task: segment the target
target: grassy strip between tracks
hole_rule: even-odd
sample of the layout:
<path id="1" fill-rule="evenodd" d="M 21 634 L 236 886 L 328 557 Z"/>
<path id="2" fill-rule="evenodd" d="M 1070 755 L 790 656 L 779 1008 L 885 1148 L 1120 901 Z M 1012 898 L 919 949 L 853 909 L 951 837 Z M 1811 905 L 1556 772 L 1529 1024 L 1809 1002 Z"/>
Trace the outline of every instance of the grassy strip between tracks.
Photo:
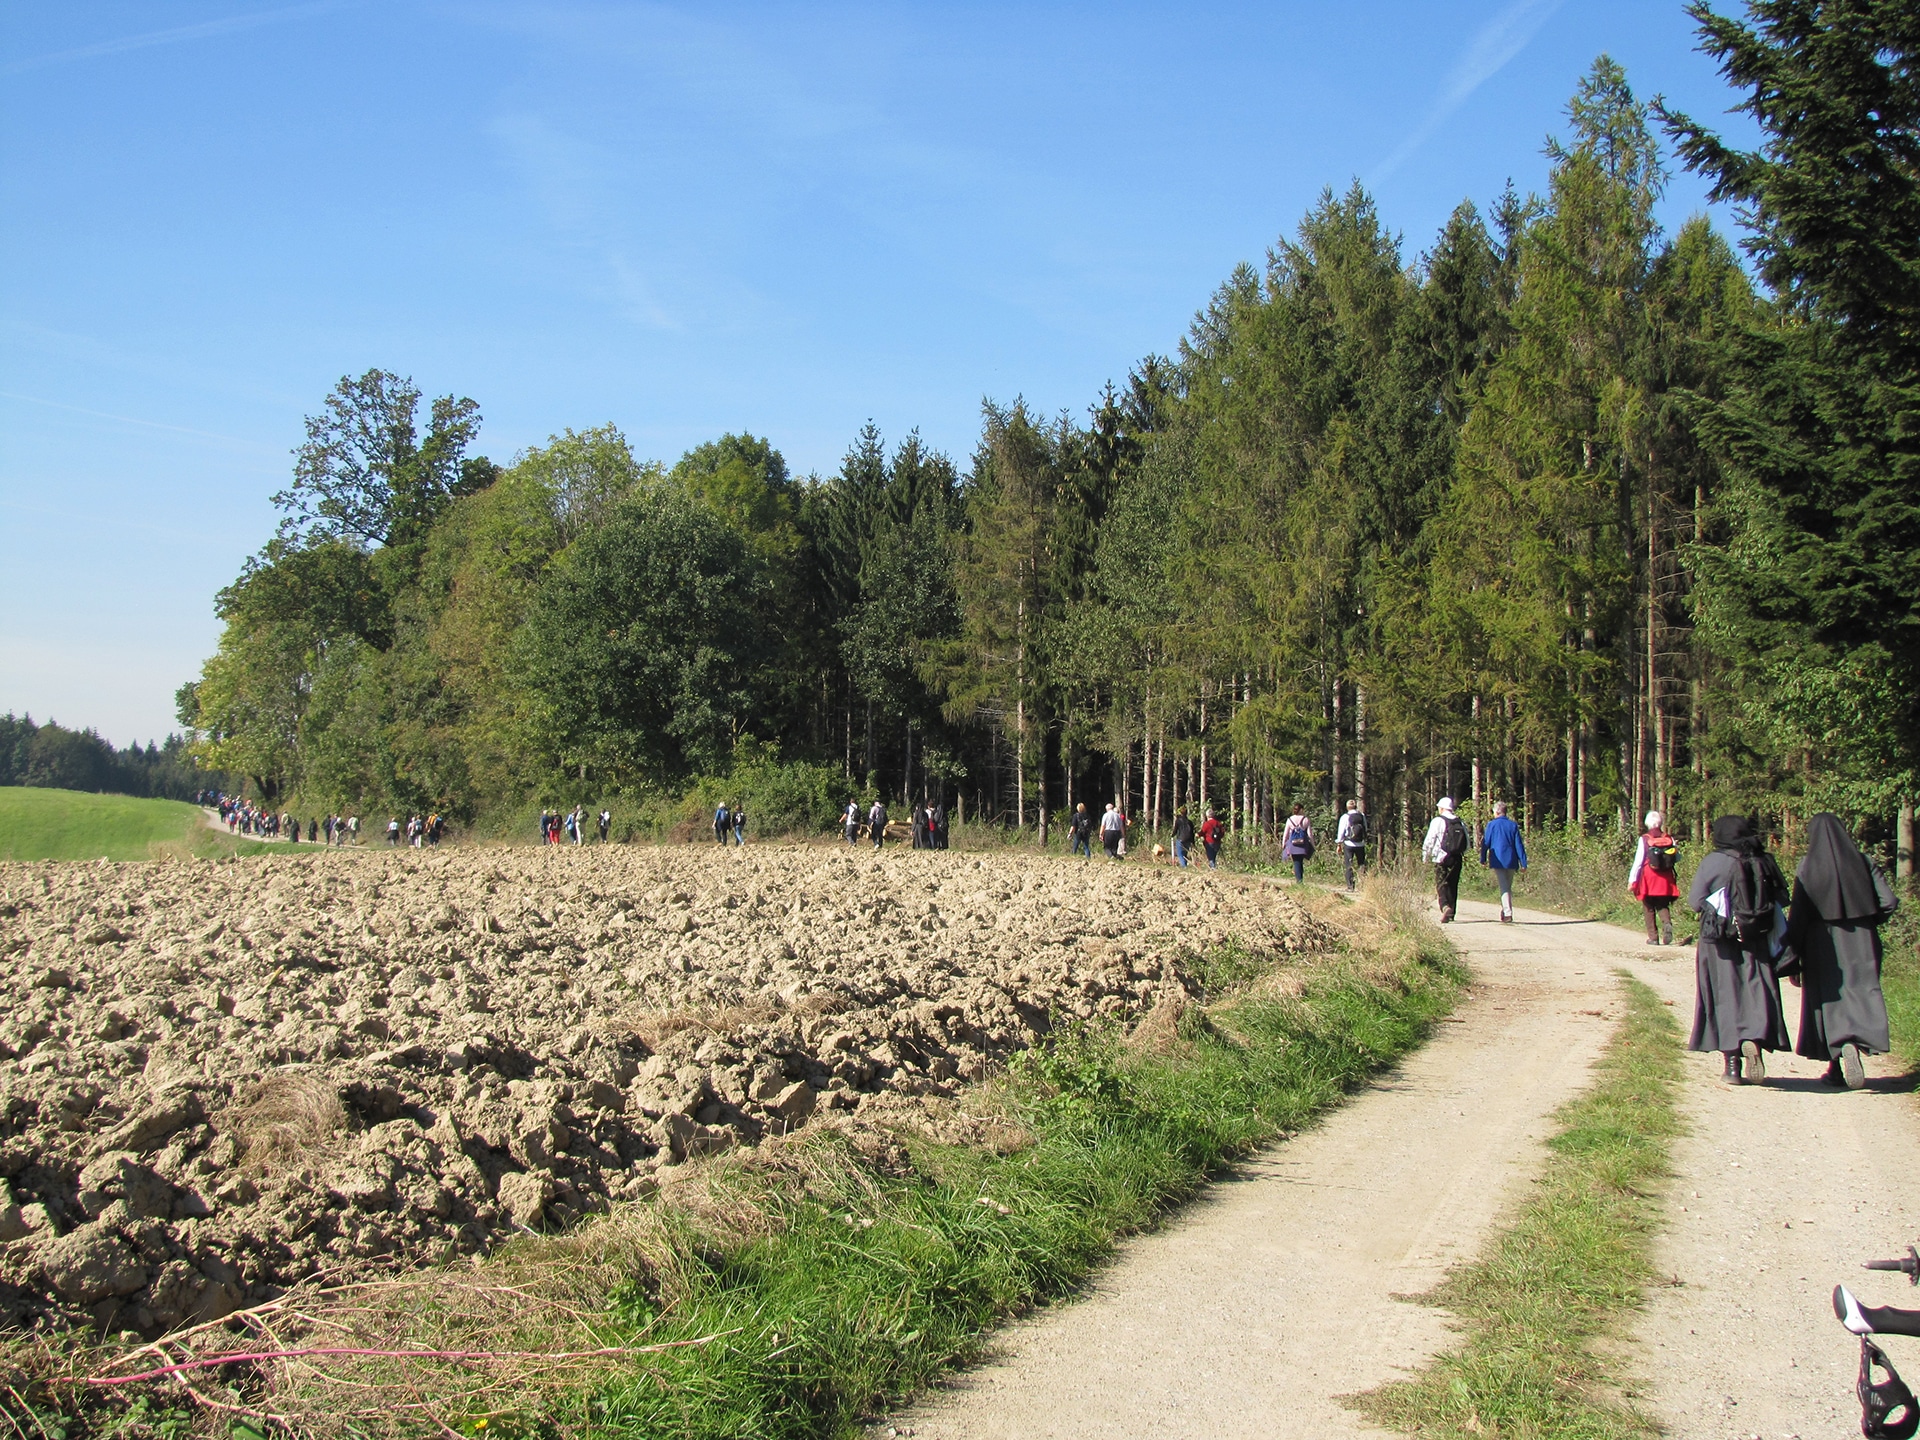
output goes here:
<path id="1" fill-rule="evenodd" d="M 1888 1011 L 1894 1055 L 1909 1071 L 1920 1070 L 1920 902 L 1909 898 L 1882 932 L 1883 959 L 1882 988 Z"/>
<path id="2" fill-rule="evenodd" d="M 1021 1060 L 971 1108 L 992 1120 L 1006 1144 L 939 1144 L 903 1133 L 882 1149 L 827 1129 L 703 1166 L 704 1175 L 672 1186 L 676 1202 L 627 1205 L 564 1236 L 526 1238 L 483 1263 L 409 1281 L 391 1305 L 368 1290 L 296 1306 L 326 1334 L 380 1336 L 386 1346 L 521 1352 L 526 1364 L 463 1365 L 411 1360 L 357 1365 L 334 1379 L 302 1362 L 260 1374 L 200 1372 L 203 1398 L 281 1416 L 233 1424 L 232 1434 L 539 1436 L 841 1437 L 975 1353 L 991 1327 L 1022 1309 L 1071 1292 L 1124 1234 L 1149 1226 L 1233 1158 L 1311 1122 L 1357 1084 L 1417 1044 L 1456 999 L 1465 978 L 1436 930 L 1396 906 L 1393 951 L 1309 959 L 1255 978 L 1235 974 L 1236 993 L 1155 1027 L 1160 1011 L 1129 1039 L 1114 1029 L 1072 1027 Z M 181 1418 L 179 1390 L 156 1390 L 145 1402 L 127 1394 L 86 1415 L 41 1413 L 70 1439 Z M 537 1357 L 598 1346 L 656 1345 L 719 1338 L 570 1371 Z M 35 1387 L 43 1398 L 74 1393 L 57 1384 Z"/>
<path id="3" fill-rule="evenodd" d="M 1593 1087 L 1561 1108 L 1547 1164 L 1530 1197 L 1480 1259 L 1454 1272 L 1427 1299 L 1459 1316 L 1465 1343 L 1406 1381 L 1387 1385 L 1355 1402 L 1371 1419 L 1403 1433 L 1427 1437 L 1504 1437 L 1508 1440 L 1624 1440 L 1658 1436 L 1659 1428 L 1620 1397 L 1622 1378 L 1593 1343 L 1617 1332 L 1656 1280 L 1650 1249 L 1661 1220 L 1671 1141 L 1681 1128 L 1676 1094 L 1681 1072 L 1679 1035 L 1671 1013 L 1648 987 L 1623 975 L 1625 1016 L 1597 1065 Z"/>

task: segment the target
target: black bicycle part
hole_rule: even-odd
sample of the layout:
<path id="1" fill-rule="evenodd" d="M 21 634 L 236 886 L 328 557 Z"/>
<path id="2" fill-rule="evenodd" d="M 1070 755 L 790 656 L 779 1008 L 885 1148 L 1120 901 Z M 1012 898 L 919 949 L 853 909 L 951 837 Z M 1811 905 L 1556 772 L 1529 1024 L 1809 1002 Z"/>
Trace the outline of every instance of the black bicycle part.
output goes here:
<path id="1" fill-rule="evenodd" d="M 1872 1307 L 1859 1304 L 1856 1298 L 1858 1312 L 1868 1325 L 1870 1333 L 1882 1335 L 1897 1335 L 1920 1338 L 1920 1310 L 1891 1307 Z M 1840 1313 L 1836 1305 L 1836 1314 Z"/>
<path id="2" fill-rule="evenodd" d="M 1910 1244 L 1906 1256 L 1900 1259 L 1865 1262 L 1864 1268 L 1873 1271 L 1896 1271 L 1907 1275 L 1911 1284 L 1920 1285 L 1920 1251 Z"/>
<path id="3" fill-rule="evenodd" d="M 1862 1337 L 1857 1393 L 1862 1409 L 1861 1431 L 1868 1440 L 1911 1440 L 1920 1429 L 1920 1406 L 1916 1406 L 1915 1397 L 1886 1356 L 1869 1338 Z M 1876 1368 L 1884 1373 L 1886 1378 L 1877 1382 L 1874 1378 Z"/>

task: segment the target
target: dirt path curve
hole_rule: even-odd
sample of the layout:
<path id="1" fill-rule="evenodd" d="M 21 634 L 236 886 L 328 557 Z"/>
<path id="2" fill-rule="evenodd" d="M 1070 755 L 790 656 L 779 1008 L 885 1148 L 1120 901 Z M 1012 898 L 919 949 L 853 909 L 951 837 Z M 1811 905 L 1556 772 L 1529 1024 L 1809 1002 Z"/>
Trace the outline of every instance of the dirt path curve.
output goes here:
<path id="1" fill-rule="evenodd" d="M 1871 1303 L 1915 1305 L 1920 1299 L 1899 1276 L 1868 1276 L 1859 1269 L 1862 1260 L 1898 1254 L 1920 1237 L 1920 1112 L 1894 1061 L 1868 1059 L 1869 1088 L 1862 1092 L 1834 1091 L 1818 1080 L 1825 1065 L 1780 1054 L 1768 1057 L 1769 1083 L 1762 1087 L 1725 1087 L 1718 1056 L 1689 1056 L 1682 1104 L 1692 1130 L 1675 1146 L 1675 1180 L 1655 1263 L 1679 1283 L 1657 1289 L 1635 1329 L 1630 1365 L 1642 1384 L 1641 1402 L 1681 1440 L 1835 1440 L 1858 1435 L 1859 1410 L 1852 1395 L 1859 1350 L 1833 1319 L 1828 1296 L 1841 1281 Z M 1593 933 L 1611 936 L 1627 967 L 1674 1005 L 1684 1028 L 1691 1016 L 1694 992 L 1692 951 L 1648 949 L 1630 932 L 1595 925 Z M 1920 1385 L 1920 1343 L 1894 1338 L 1884 1346 L 1909 1381 Z M 1782 987 L 1789 1029 L 1798 1035 L 1799 990 Z"/>
<path id="2" fill-rule="evenodd" d="M 1615 933 L 1536 915 L 1535 923 L 1499 926 L 1490 907 L 1473 907 L 1451 932 L 1477 973 L 1472 995 L 1429 1044 L 1306 1135 L 1262 1153 L 1157 1232 L 1130 1243 L 1079 1302 L 1055 1307 L 1008 1329 L 990 1359 L 917 1407 L 876 1427 L 929 1440 L 1039 1440 L 1043 1437 L 1249 1437 L 1324 1440 L 1378 1434 L 1336 1398 L 1391 1379 L 1449 1342 L 1443 1313 L 1393 1297 L 1427 1291 L 1450 1265 L 1472 1255 L 1522 1178 L 1537 1166 L 1552 1110 L 1580 1088 L 1619 1008 Z"/>

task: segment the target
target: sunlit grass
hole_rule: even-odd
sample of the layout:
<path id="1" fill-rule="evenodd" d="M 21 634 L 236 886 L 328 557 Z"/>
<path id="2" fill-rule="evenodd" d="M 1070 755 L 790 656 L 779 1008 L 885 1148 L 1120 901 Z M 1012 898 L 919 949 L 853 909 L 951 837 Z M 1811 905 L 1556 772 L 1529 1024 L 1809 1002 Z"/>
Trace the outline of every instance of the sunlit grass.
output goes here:
<path id="1" fill-rule="evenodd" d="M 1356 1402 L 1372 1419 L 1405 1434 L 1436 1437 L 1503 1437 L 1509 1440 L 1638 1440 L 1662 1432 L 1619 1395 L 1620 1373 L 1593 1342 L 1618 1331 L 1655 1280 L 1650 1248 L 1660 1222 L 1671 1140 L 1682 1128 L 1675 1102 L 1681 1056 L 1678 1031 L 1667 1007 L 1645 985 L 1623 976 L 1627 1015 L 1598 1062 L 1593 1087 L 1561 1108 L 1547 1163 L 1530 1196 L 1480 1259 L 1455 1271 L 1427 1299 L 1458 1316 L 1465 1344 L 1435 1360 L 1411 1380 L 1387 1385 Z"/>

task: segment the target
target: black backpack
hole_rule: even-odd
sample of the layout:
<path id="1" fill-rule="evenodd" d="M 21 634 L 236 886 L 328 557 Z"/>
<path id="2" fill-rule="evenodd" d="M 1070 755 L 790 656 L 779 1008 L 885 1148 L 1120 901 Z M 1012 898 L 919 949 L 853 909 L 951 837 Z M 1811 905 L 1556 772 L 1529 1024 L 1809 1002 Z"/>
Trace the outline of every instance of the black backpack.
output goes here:
<path id="1" fill-rule="evenodd" d="M 1365 813 L 1356 810 L 1349 812 L 1346 817 L 1347 825 L 1347 842 L 1356 845 L 1364 845 L 1368 838 L 1368 827 Z"/>
<path id="2" fill-rule="evenodd" d="M 1742 949 L 1764 959 L 1771 956 L 1776 907 L 1787 899 L 1784 883 L 1771 857 L 1764 854 L 1739 856 L 1729 888 L 1729 925 Z"/>
<path id="3" fill-rule="evenodd" d="M 1443 857 L 1449 861 L 1462 857 L 1468 847 L 1468 837 L 1464 824 L 1456 818 L 1448 817 L 1444 822 L 1439 849 Z"/>
<path id="4" fill-rule="evenodd" d="M 1649 841 L 1647 852 L 1647 864 L 1655 873 L 1665 876 L 1673 876 L 1677 869 L 1677 845 L 1669 838 L 1658 844 Z"/>

